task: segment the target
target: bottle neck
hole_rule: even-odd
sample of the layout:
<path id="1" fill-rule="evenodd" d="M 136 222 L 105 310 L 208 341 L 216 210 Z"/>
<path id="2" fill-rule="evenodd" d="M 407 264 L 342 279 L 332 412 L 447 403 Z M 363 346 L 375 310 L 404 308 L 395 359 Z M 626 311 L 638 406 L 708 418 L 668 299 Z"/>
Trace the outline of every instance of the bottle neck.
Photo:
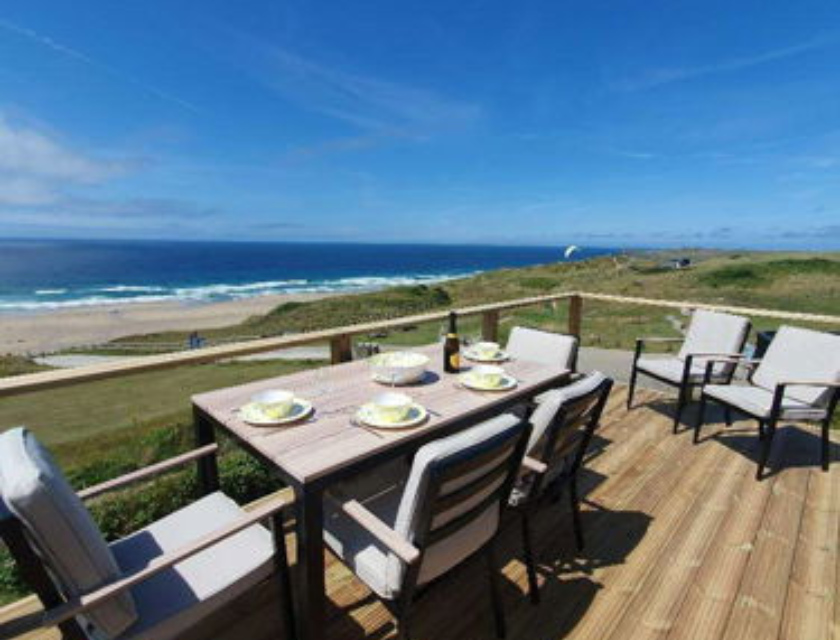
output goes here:
<path id="1" fill-rule="evenodd" d="M 456 318 L 455 314 L 451 314 L 449 317 L 449 324 L 448 335 L 453 336 L 457 335 Z"/>

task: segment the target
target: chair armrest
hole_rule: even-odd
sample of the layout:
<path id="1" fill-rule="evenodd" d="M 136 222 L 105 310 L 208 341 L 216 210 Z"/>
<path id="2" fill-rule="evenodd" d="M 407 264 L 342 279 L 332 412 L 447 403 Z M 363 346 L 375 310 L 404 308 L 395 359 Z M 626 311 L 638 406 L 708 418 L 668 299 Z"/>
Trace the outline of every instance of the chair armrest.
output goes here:
<path id="1" fill-rule="evenodd" d="M 798 386 L 821 387 L 827 388 L 840 389 L 840 382 L 813 381 L 797 380 L 790 380 L 786 381 L 778 382 L 777 386 Z"/>
<path id="2" fill-rule="evenodd" d="M 736 353 L 712 352 L 698 352 L 696 353 L 691 353 L 686 357 L 697 358 L 701 358 L 706 359 L 713 358 L 736 359 L 740 361 L 743 359 L 742 354 Z"/>
<path id="3" fill-rule="evenodd" d="M 215 454 L 218 449 L 218 444 L 213 443 L 171 458 L 88 488 L 78 492 L 78 496 L 83 500 L 87 500 L 103 494 L 156 476 L 203 457 Z"/>
<path id="4" fill-rule="evenodd" d="M 286 494 L 275 497 L 244 516 L 214 532 L 208 534 L 189 544 L 153 559 L 148 565 L 132 574 L 123 577 L 46 611 L 29 614 L 0 625 L 0 638 L 12 638 L 39 628 L 53 627 L 102 603 L 124 592 L 134 586 L 173 566 L 182 562 L 231 536 L 255 525 L 294 503 L 294 498 Z"/>
<path id="5" fill-rule="evenodd" d="M 331 502 L 346 515 L 355 521 L 402 560 L 410 565 L 420 560 L 420 551 L 407 540 L 357 500 L 345 496 L 337 489 L 331 489 L 325 493 L 325 498 Z"/>
<path id="6" fill-rule="evenodd" d="M 545 474 L 548 469 L 548 465 L 529 456 L 525 456 L 522 461 L 522 467 L 531 472 L 541 475 Z"/>

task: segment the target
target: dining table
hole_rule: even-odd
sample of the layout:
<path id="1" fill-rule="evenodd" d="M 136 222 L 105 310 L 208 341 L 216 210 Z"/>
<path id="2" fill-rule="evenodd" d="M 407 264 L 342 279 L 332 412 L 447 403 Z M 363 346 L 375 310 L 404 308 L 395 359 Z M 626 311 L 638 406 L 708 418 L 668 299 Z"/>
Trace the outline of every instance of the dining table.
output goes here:
<path id="1" fill-rule="evenodd" d="M 295 532 L 297 540 L 297 563 L 293 595 L 299 640 L 322 640 L 325 636 L 326 595 L 323 532 L 323 502 L 326 491 L 334 485 L 395 458 L 413 454 L 422 444 L 467 428 L 523 404 L 543 392 L 567 383 L 571 372 L 561 366 L 514 358 L 502 363 L 506 373 L 515 379 L 516 385 L 504 391 L 476 391 L 463 386 L 458 374 L 444 373 L 442 344 L 410 349 L 431 358 L 425 374 L 420 381 L 398 388 L 427 410 L 425 421 L 410 428 L 388 429 L 368 427 L 356 418 L 358 409 L 390 386 L 373 380 L 369 363 L 363 360 L 325 366 L 192 396 L 196 440 L 199 446 L 214 442 L 218 434 L 225 434 L 275 472 L 295 491 Z M 278 389 L 287 390 L 313 404 L 312 413 L 297 422 L 281 426 L 255 426 L 245 421 L 239 410 L 258 392 Z M 199 479 L 205 491 L 218 490 L 219 482 L 215 458 L 209 457 L 199 462 Z M 474 365 L 462 359 L 463 371 Z"/>

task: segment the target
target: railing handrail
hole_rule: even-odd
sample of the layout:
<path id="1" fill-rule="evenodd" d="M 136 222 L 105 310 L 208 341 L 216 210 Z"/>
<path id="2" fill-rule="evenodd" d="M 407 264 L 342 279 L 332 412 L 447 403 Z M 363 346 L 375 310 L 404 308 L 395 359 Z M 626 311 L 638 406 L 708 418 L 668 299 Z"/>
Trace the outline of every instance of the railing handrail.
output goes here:
<path id="1" fill-rule="evenodd" d="M 361 334 L 444 320 L 450 310 L 443 310 L 435 312 L 344 326 L 318 331 L 266 338 L 157 355 L 150 355 L 112 362 L 100 363 L 78 368 L 47 371 L 4 378 L 0 378 L 0 397 L 98 380 L 192 364 L 199 364 L 325 341 L 346 346 L 350 337 Z M 588 300 L 673 308 L 704 309 L 761 317 L 840 325 L 840 316 L 813 314 L 685 301 L 677 301 L 582 292 L 564 292 L 456 309 L 460 316 L 471 316 L 494 313 L 497 318 L 500 311 L 572 299 L 572 313 L 580 316 L 580 300 Z M 575 322 L 570 322 L 570 327 L 580 328 L 579 316 Z"/>

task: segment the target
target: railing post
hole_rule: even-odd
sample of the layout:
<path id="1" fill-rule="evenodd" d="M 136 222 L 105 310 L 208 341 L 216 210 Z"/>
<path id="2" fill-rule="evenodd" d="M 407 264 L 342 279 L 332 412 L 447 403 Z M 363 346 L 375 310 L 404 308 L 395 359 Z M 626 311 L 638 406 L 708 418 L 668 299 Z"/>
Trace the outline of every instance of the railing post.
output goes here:
<path id="1" fill-rule="evenodd" d="M 581 333 L 583 299 L 580 295 L 571 295 L 569 299 L 568 333 L 580 339 Z"/>
<path id="2" fill-rule="evenodd" d="M 491 310 L 491 311 L 487 311 L 482 314 L 482 336 L 485 341 L 498 342 L 499 314 L 498 310 Z"/>
<path id="3" fill-rule="evenodd" d="M 346 334 L 332 338 L 330 342 L 331 356 L 331 364 L 337 364 L 352 361 L 352 349 L 351 336 Z"/>

